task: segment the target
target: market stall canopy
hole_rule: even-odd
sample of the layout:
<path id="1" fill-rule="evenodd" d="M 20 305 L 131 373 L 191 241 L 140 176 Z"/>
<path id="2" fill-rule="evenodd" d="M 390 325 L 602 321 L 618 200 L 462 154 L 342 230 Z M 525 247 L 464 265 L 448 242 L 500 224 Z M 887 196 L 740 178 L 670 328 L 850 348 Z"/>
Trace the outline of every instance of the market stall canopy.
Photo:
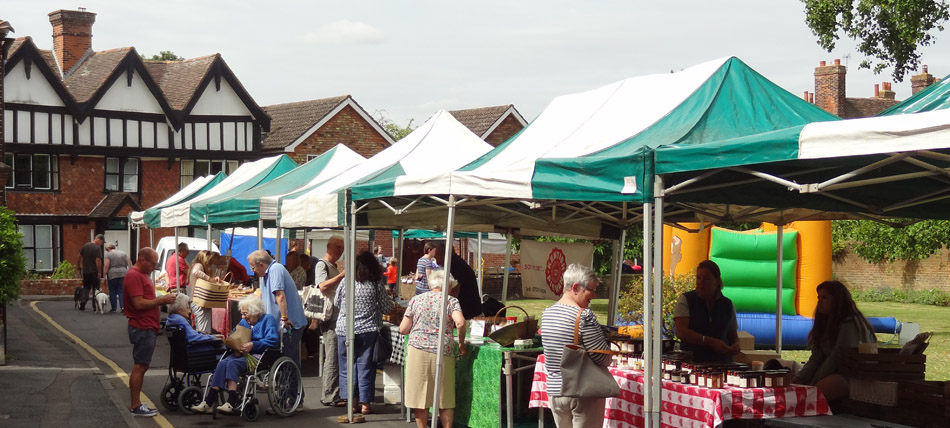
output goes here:
<path id="1" fill-rule="evenodd" d="M 616 224 L 636 221 L 639 204 L 653 200 L 654 150 L 665 145 L 685 146 L 761 133 L 817 121 L 829 121 L 837 118 L 774 84 L 733 56 L 704 63 L 677 72 L 634 77 L 590 91 L 558 97 L 522 132 L 484 156 L 459 170 L 441 174 L 429 173 L 380 178 L 352 188 L 354 200 L 383 199 L 407 219 L 385 218 L 383 209 L 369 214 L 370 224 L 412 224 L 409 213 L 422 211 L 423 203 L 413 197 L 425 195 L 456 195 L 470 200 L 490 198 L 535 202 L 528 211 L 515 203 L 504 208 L 518 212 L 503 219 L 488 212 L 489 208 L 473 206 L 472 211 L 481 211 L 473 220 L 505 227 L 531 227 L 561 233 L 569 230 L 557 218 L 568 215 L 575 226 L 586 218 Z M 584 230 L 577 228 L 569 233 L 608 237 L 605 230 Z M 425 218 L 422 224 L 428 227 L 440 225 L 434 218 Z M 401 205 L 408 203 L 414 204 L 411 210 Z M 466 214 L 459 210 L 463 222 Z"/>
<path id="2" fill-rule="evenodd" d="M 761 134 L 691 146 L 665 146 L 656 151 L 656 173 L 664 175 L 667 200 L 683 204 L 730 204 L 732 213 L 710 211 L 709 221 L 718 221 L 717 216 L 726 215 L 728 221 L 743 221 L 755 214 L 769 211 L 783 216 L 781 223 L 799 219 L 844 218 L 862 218 L 881 219 L 887 217 L 948 219 L 950 215 L 950 108 L 924 112 L 809 124 Z"/>
<path id="3" fill-rule="evenodd" d="M 946 109 L 950 108 L 950 78 L 950 74 L 947 77 L 933 84 L 904 101 L 893 106 L 880 113 L 879 116 L 885 116 L 907 114 Z"/>
<path id="4" fill-rule="evenodd" d="M 422 172 L 437 173 L 452 171 L 487 153 L 492 147 L 470 131 L 447 112 L 441 109 L 414 131 L 388 148 L 380 152 L 359 165 L 319 185 L 279 198 L 279 226 L 287 228 L 322 227 L 337 227 L 344 224 L 343 213 L 344 191 L 348 188 L 373 179 L 418 174 Z"/>
<path id="5" fill-rule="evenodd" d="M 221 200 L 229 198 L 255 186 L 278 177 L 295 168 L 297 164 L 289 157 L 285 155 L 279 155 L 243 164 L 212 189 L 192 199 L 167 207 L 146 210 L 146 220 L 150 228 L 164 227 L 207 226 L 206 213 L 203 209 L 199 210 L 193 208 L 202 207 L 209 202 Z M 153 223 L 151 219 L 158 220 Z"/>
<path id="6" fill-rule="evenodd" d="M 207 212 L 207 222 L 214 224 L 234 224 L 252 222 L 260 220 L 276 220 L 278 200 L 283 196 L 321 183 L 359 165 L 366 159 L 341 143 L 319 156 L 275 179 L 228 198 L 203 204 Z"/>
<path id="7" fill-rule="evenodd" d="M 196 178 L 190 183 L 170 197 L 150 208 L 157 209 L 174 205 L 196 197 L 208 191 L 226 178 L 225 172 L 219 172 L 216 174 Z M 130 219 L 134 225 L 143 225 L 147 223 L 145 218 L 147 211 L 135 211 L 130 214 Z M 158 221 L 157 217 L 154 221 Z M 158 216 L 157 211 L 155 215 Z"/>

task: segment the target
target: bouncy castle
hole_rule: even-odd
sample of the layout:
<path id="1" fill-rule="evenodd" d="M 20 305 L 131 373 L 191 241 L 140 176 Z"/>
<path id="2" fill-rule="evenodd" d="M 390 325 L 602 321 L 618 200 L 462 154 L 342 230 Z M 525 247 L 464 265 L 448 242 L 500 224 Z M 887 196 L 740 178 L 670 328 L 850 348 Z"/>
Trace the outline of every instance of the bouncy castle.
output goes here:
<path id="1" fill-rule="evenodd" d="M 674 275 L 692 274 L 699 262 L 706 259 L 714 260 L 720 267 L 724 284 L 723 293 L 735 304 L 739 329 L 753 334 L 757 346 L 771 346 L 775 344 L 776 318 L 778 301 L 777 286 L 777 226 L 765 223 L 757 230 L 736 231 L 694 223 L 682 225 L 693 232 L 665 226 L 664 235 L 664 271 Z M 816 287 L 822 282 L 831 278 L 831 221 L 804 221 L 785 224 L 782 242 L 782 279 L 781 290 L 782 342 L 784 347 L 806 347 L 817 301 Z M 894 318 L 868 318 L 878 333 L 896 333 L 899 325 Z"/>

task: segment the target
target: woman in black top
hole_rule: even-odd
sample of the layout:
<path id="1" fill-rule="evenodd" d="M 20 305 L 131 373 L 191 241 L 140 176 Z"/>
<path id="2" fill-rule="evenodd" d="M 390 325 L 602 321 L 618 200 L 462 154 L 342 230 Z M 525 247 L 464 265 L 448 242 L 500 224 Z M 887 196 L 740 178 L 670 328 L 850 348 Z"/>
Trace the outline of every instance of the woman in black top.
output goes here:
<path id="1" fill-rule="evenodd" d="M 696 290 L 684 293 L 679 297 L 674 312 L 674 318 L 677 336 L 681 342 L 681 348 L 692 353 L 694 362 L 731 361 L 733 355 L 740 352 L 735 311 L 732 301 L 722 294 L 723 283 L 718 265 L 710 260 L 701 261 L 696 270 Z"/>

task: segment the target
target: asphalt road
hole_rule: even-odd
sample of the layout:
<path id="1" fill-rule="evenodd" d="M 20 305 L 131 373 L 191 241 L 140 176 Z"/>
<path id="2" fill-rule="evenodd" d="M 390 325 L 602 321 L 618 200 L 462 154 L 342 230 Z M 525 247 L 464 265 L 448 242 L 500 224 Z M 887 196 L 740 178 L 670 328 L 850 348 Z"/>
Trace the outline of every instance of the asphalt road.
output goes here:
<path id="1" fill-rule="evenodd" d="M 168 375 L 169 346 L 164 336 L 160 336 L 143 389 L 144 401 L 159 409 L 160 414 L 154 418 L 132 418 L 127 411 L 129 402 L 128 375 L 132 368 L 131 347 L 128 341 L 126 318 L 120 313 L 95 314 L 88 309 L 82 312 L 74 309 L 72 300 L 31 300 L 23 299 L 8 306 L 7 366 L 0 366 L 0 426 L 12 428 L 29 427 L 47 427 L 96 428 L 122 426 L 134 427 L 251 426 L 311 427 L 337 425 L 336 417 L 345 413 L 344 409 L 324 407 L 319 401 L 322 380 L 317 376 L 317 359 L 304 360 L 302 368 L 305 392 L 304 411 L 285 418 L 263 414 L 257 422 L 247 422 L 239 417 L 223 416 L 214 421 L 210 415 L 185 415 L 180 412 L 165 410 L 158 401 Z M 382 374 L 377 376 L 377 399 L 373 407 L 374 413 L 366 416 L 366 422 L 372 426 L 405 428 L 413 425 L 400 416 L 400 405 L 382 405 Z M 266 394 L 257 394 L 264 409 L 268 407 Z"/>

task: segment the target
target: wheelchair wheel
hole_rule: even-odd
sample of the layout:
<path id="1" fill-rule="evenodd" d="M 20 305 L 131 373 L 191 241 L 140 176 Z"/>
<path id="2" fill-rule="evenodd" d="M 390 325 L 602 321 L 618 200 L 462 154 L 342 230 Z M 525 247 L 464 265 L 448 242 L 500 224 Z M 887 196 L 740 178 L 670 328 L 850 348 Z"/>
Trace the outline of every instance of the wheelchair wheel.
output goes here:
<path id="1" fill-rule="evenodd" d="M 257 420 L 259 416 L 259 404 L 257 398 L 253 398 L 248 401 L 244 406 L 241 413 L 242 418 L 247 421 L 252 422 Z"/>
<path id="2" fill-rule="evenodd" d="M 267 384 L 268 388 L 268 398 L 272 409 L 276 415 L 283 417 L 289 417 L 296 409 L 300 405 L 302 393 L 302 384 L 299 369 L 292 359 L 285 356 L 277 359 L 273 364 L 269 372 Z"/>
<path id="3" fill-rule="evenodd" d="M 203 389 L 197 386 L 191 386 L 184 389 L 179 396 L 177 406 L 186 414 L 194 414 L 190 407 L 200 404 L 203 400 Z"/>
<path id="4" fill-rule="evenodd" d="M 176 380 L 167 381 L 161 393 L 161 401 L 164 408 L 170 411 L 174 411 L 179 409 L 179 405 L 178 403 L 180 394 L 182 391 L 182 384 Z"/>

